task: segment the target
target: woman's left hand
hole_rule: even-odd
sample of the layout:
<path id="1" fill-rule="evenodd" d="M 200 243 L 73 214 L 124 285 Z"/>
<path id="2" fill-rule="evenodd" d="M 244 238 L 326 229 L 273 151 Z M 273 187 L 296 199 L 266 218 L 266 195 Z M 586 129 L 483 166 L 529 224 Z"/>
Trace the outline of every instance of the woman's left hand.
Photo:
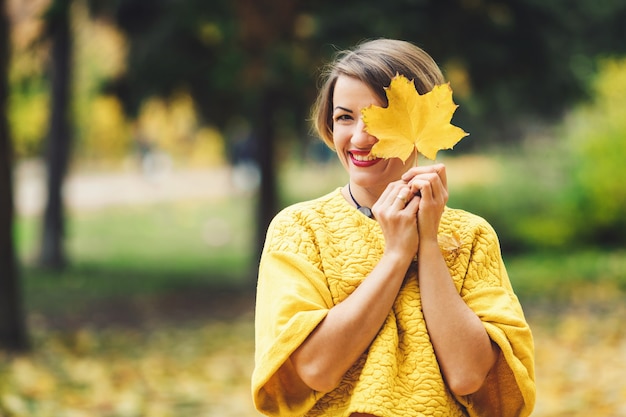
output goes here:
<path id="1" fill-rule="evenodd" d="M 439 225 L 441 217 L 448 199 L 447 179 L 445 166 L 442 164 L 414 167 L 408 170 L 401 178 L 411 187 L 412 194 L 419 195 L 420 200 L 418 211 L 418 228 L 420 240 L 434 239 L 436 242 Z"/>

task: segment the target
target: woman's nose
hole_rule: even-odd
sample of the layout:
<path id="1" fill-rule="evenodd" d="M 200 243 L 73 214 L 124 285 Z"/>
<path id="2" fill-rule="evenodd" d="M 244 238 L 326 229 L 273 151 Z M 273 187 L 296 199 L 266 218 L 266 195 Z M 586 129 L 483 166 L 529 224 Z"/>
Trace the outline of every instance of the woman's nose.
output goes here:
<path id="1" fill-rule="evenodd" d="M 365 124 L 362 118 L 359 119 L 356 125 L 352 140 L 353 144 L 359 147 L 363 147 L 363 148 L 371 146 L 376 143 L 378 139 L 367 132 Z"/>

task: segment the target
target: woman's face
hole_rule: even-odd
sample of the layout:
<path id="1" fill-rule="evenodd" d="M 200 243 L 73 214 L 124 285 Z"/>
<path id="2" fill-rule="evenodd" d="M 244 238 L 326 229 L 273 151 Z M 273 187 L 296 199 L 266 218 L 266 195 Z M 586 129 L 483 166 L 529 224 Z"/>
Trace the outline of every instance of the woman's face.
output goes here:
<path id="1" fill-rule="evenodd" d="M 355 78 L 342 75 L 337 78 L 333 95 L 333 142 L 339 158 L 349 175 L 351 183 L 355 186 L 366 188 L 372 193 L 380 195 L 389 182 L 397 180 L 409 167 L 397 158 L 386 159 L 376 158 L 370 153 L 372 147 L 379 139 L 367 133 L 362 119 L 361 110 L 371 105 L 383 106 L 382 102 L 366 84 Z"/>

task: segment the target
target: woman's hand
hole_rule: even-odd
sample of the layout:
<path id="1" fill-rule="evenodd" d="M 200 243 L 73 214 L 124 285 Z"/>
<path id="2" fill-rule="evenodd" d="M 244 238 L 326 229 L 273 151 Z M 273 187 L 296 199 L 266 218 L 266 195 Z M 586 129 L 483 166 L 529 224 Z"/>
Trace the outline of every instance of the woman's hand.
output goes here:
<path id="1" fill-rule="evenodd" d="M 420 197 L 414 197 L 409 184 L 403 180 L 399 180 L 390 183 L 373 206 L 372 211 L 376 219 L 380 225 L 385 239 L 385 254 L 392 255 L 397 255 L 402 259 L 410 259 L 414 257 L 417 252 L 419 240 L 417 222 L 417 215 Z"/>
<path id="2" fill-rule="evenodd" d="M 448 200 L 447 177 L 445 167 L 442 163 L 429 166 L 411 168 L 402 176 L 402 180 L 407 184 L 410 190 L 410 195 L 419 195 L 412 199 L 419 201 L 417 215 L 418 223 L 417 225 L 420 239 L 434 239 L 436 242 L 440 220 L 446 204 Z"/>

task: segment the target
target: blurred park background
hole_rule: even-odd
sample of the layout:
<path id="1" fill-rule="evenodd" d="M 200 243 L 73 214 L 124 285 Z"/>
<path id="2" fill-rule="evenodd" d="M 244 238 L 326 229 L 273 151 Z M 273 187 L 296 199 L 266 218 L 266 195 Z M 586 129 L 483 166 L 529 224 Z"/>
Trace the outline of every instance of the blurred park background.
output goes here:
<path id="1" fill-rule="evenodd" d="M 337 51 L 366 38 L 389 37 L 414 41 L 434 56 L 452 85 L 458 108 L 452 122 L 471 133 L 452 150 L 438 153 L 449 169 L 450 205 L 484 216 L 497 230 L 512 283 L 521 300 L 535 336 L 538 402 L 533 416 L 626 416 L 626 172 L 626 3 L 622 1 L 466 0 L 311 1 L 273 0 L 0 0 L 0 417 L 78 417 L 255 416 L 248 388 L 253 362 L 253 323 L 256 261 L 268 221 L 280 208 L 299 200 L 316 197 L 344 184 L 347 178 L 332 154 L 309 132 L 308 113 L 316 92 L 320 67 Z"/>

